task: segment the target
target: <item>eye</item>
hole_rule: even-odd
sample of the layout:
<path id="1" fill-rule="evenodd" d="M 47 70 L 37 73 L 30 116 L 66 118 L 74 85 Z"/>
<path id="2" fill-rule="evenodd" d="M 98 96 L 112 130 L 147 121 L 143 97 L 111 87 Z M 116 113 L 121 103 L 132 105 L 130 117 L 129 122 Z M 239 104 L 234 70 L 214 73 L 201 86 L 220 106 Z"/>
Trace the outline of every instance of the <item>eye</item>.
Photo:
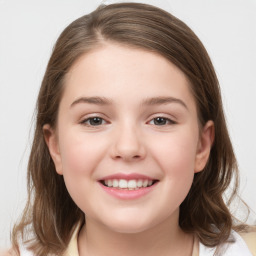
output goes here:
<path id="1" fill-rule="evenodd" d="M 83 124 L 89 126 L 99 126 L 106 123 L 106 122 L 103 118 L 99 117 L 92 117 L 88 118 L 81 122 Z"/>
<path id="2" fill-rule="evenodd" d="M 176 123 L 172 120 L 164 117 L 157 117 L 153 119 L 149 122 L 149 124 L 153 124 L 158 126 L 162 126 L 170 124 L 174 124 Z"/>

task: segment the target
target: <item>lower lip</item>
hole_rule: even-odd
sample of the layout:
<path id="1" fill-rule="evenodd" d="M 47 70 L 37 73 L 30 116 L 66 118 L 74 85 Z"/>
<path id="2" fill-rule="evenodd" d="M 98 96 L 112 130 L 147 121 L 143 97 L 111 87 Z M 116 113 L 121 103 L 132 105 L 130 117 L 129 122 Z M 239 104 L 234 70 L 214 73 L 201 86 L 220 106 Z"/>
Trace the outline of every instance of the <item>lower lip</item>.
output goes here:
<path id="1" fill-rule="evenodd" d="M 112 187 L 107 187 L 103 185 L 103 184 L 99 182 L 100 186 L 104 189 L 103 190 L 112 196 L 117 198 L 120 199 L 128 200 L 137 199 L 142 197 L 151 192 L 156 186 L 158 182 L 157 182 L 151 186 L 150 187 L 140 188 L 136 190 L 117 189 Z"/>

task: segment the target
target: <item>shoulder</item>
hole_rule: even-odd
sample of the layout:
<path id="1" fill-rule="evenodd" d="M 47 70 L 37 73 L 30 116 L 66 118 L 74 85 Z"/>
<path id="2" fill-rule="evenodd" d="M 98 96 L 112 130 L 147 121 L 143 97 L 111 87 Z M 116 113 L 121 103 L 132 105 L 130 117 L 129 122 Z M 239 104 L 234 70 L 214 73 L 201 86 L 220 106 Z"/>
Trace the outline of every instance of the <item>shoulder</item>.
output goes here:
<path id="1" fill-rule="evenodd" d="M 15 251 L 11 249 L 9 250 L 0 250 L 0 256 L 20 256 L 18 254 L 14 252 Z"/>
<path id="2" fill-rule="evenodd" d="M 33 256 L 33 253 L 31 251 L 27 250 L 25 246 L 23 244 L 19 244 L 18 251 L 13 249 L 14 248 L 12 248 L 8 250 L 1 250 L 0 248 L 0 256 Z"/>
<path id="3" fill-rule="evenodd" d="M 0 250 L 0 256 L 11 256 L 11 255 L 8 250 Z"/>
<path id="4" fill-rule="evenodd" d="M 221 244 L 214 248 L 211 248 L 207 247 L 200 243 L 199 246 L 199 255 L 202 256 L 211 256 L 215 255 L 222 256 L 256 256 L 256 252 L 253 246 L 255 246 L 255 239 L 254 234 L 250 233 L 252 232 L 242 234 L 242 235 L 232 230 L 232 231 L 229 238 L 226 242 Z"/>
<path id="5" fill-rule="evenodd" d="M 256 256 L 256 227 L 255 229 L 249 232 L 243 233 L 239 233 L 239 234 L 245 242 L 247 246 L 251 252 L 253 256 Z"/>

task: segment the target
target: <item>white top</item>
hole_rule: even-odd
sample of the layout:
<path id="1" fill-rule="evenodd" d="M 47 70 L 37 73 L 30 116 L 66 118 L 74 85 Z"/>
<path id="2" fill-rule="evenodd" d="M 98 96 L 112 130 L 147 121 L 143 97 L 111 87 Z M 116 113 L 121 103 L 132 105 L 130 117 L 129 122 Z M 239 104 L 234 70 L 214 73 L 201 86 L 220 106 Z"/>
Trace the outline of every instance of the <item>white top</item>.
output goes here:
<path id="1" fill-rule="evenodd" d="M 252 254 L 249 250 L 245 242 L 241 236 L 237 233 L 234 231 L 232 231 L 229 239 L 227 241 L 232 240 L 236 241 L 232 243 L 227 242 L 217 247 L 219 248 L 211 248 L 207 247 L 200 243 L 199 244 L 199 256 L 252 256 Z"/>

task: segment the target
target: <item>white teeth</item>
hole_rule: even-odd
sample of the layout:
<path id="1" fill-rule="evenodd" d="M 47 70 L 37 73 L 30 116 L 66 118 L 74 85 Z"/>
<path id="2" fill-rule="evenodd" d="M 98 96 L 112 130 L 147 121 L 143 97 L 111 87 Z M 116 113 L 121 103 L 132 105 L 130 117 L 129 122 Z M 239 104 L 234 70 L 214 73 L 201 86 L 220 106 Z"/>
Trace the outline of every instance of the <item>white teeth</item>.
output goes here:
<path id="1" fill-rule="evenodd" d="M 113 180 L 113 184 L 112 182 L 113 186 L 114 187 L 119 187 L 119 183 L 118 180 Z"/>
<path id="2" fill-rule="evenodd" d="M 152 185 L 153 184 L 153 180 L 141 180 L 143 179 L 135 180 L 136 179 L 132 180 L 119 179 L 121 180 L 115 179 L 111 179 L 109 180 L 104 180 L 104 184 L 108 187 L 111 187 L 120 189 L 124 189 L 135 190 L 143 187 L 144 188 Z"/>
<path id="3" fill-rule="evenodd" d="M 123 188 L 127 188 L 127 182 L 128 184 L 127 180 L 121 179 L 119 182 L 119 187 L 125 189 Z"/>
<path id="4" fill-rule="evenodd" d="M 107 180 L 107 185 L 108 187 L 112 187 L 113 185 L 113 184 L 112 180 Z"/>
<path id="5" fill-rule="evenodd" d="M 135 189 L 136 187 L 136 181 L 134 180 L 129 180 L 127 186 L 128 184 L 128 188 L 131 189 Z"/>
<path id="6" fill-rule="evenodd" d="M 137 182 L 137 186 L 138 188 L 142 187 L 143 183 L 143 181 L 142 180 L 138 180 Z"/>
<path id="7" fill-rule="evenodd" d="M 148 185 L 148 180 L 144 180 L 143 183 L 143 187 L 147 187 Z"/>

